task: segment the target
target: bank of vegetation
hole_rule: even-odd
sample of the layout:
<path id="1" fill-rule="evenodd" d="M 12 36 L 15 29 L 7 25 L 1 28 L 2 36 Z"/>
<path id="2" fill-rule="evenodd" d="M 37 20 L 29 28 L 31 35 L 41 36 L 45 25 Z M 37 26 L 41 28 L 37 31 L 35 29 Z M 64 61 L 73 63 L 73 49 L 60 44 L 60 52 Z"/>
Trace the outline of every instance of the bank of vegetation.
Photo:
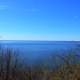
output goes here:
<path id="1" fill-rule="evenodd" d="M 26 64 L 24 64 L 24 63 L 21 59 L 19 55 L 19 52 L 18 51 L 14 51 L 13 49 L 6 48 L 8 49 L 0 48 L 0 80 L 80 80 L 80 74 L 79 76 L 80 72 L 80 50 L 78 46 L 77 48 L 76 48 L 73 50 L 71 50 L 67 51 L 68 54 L 64 56 L 65 55 L 53 55 L 49 56 L 49 58 L 48 59 L 44 59 L 40 61 L 35 64 L 30 65 Z M 26 58 L 25 62 L 27 60 Z"/>

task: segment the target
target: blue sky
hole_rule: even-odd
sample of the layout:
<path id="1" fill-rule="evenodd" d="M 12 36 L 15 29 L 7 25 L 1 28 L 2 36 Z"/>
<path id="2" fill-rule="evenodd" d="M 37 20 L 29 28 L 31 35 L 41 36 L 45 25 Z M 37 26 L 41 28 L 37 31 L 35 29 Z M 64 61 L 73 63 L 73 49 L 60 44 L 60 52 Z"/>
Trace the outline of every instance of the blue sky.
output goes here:
<path id="1" fill-rule="evenodd" d="M 0 0 L 0 39 L 7 40 L 72 40 L 80 40 L 80 0 Z"/>

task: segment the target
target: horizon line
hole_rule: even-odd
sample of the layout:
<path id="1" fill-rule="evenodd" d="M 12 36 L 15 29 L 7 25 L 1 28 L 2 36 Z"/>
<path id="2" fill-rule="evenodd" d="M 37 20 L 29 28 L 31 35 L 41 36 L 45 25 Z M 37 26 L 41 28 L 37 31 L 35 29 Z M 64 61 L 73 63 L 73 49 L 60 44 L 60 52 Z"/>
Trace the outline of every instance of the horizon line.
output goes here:
<path id="1" fill-rule="evenodd" d="M 60 41 L 67 42 L 65 41 L 75 42 L 79 42 L 80 40 L 17 40 L 19 39 L 15 40 L 17 39 L 14 40 L 10 39 L 12 40 L 8 39 L 10 40 L 0 40 L 1 41 Z"/>

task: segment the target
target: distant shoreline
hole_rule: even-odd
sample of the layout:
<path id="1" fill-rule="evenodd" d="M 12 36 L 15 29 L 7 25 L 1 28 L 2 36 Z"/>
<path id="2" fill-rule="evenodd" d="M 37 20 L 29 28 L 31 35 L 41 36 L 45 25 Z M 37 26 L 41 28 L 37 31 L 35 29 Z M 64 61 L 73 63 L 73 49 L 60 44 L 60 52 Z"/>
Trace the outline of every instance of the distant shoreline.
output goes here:
<path id="1" fill-rule="evenodd" d="M 41 42 L 80 42 L 78 39 L 78 41 L 74 40 L 75 41 L 68 40 L 70 41 L 66 40 L 0 40 L 1 41 L 31 41 L 36 42 L 34 41 Z"/>

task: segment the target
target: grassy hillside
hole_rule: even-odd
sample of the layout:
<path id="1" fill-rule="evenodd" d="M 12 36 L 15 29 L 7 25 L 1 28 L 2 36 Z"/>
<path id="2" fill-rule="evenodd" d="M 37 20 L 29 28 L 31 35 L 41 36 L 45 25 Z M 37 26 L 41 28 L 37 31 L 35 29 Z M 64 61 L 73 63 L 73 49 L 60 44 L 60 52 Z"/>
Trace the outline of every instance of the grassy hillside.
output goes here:
<path id="1" fill-rule="evenodd" d="M 52 56 L 48 58 L 51 60 L 46 59 L 48 60 L 44 60 L 44 59 L 40 62 L 42 63 L 36 64 L 31 65 L 25 64 L 24 63 L 19 56 L 19 53 L 15 51 L 14 51 L 11 49 L 0 49 L 0 80 L 80 80 L 80 58 L 79 53 L 77 54 L 75 50 L 74 51 L 70 50 L 72 51 L 68 51 L 68 55 L 64 56 L 58 55 L 54 56 L 56 57 Z M 53 68 L 53 65 L 50 70 L 49 65 L 49 64 L 52 65 L 52 64 L 56 66 L 56 68 Z M 64 62 L 60 64 L 59 64 L 60 62 L 58 61 L 62 60 Z M 79 51 L 79 48 L 76 48 L 77 52 L 80 52 Z"/>
<path id="2" fill-rule="evenodd" d="M 54 72 L 51 72 L 49 76 L 49 80 L 80 80 L 80 64 L 73 64 L 75 65 L 70 65 L 67 67 L 60 68 L 60 69 Z"/>

